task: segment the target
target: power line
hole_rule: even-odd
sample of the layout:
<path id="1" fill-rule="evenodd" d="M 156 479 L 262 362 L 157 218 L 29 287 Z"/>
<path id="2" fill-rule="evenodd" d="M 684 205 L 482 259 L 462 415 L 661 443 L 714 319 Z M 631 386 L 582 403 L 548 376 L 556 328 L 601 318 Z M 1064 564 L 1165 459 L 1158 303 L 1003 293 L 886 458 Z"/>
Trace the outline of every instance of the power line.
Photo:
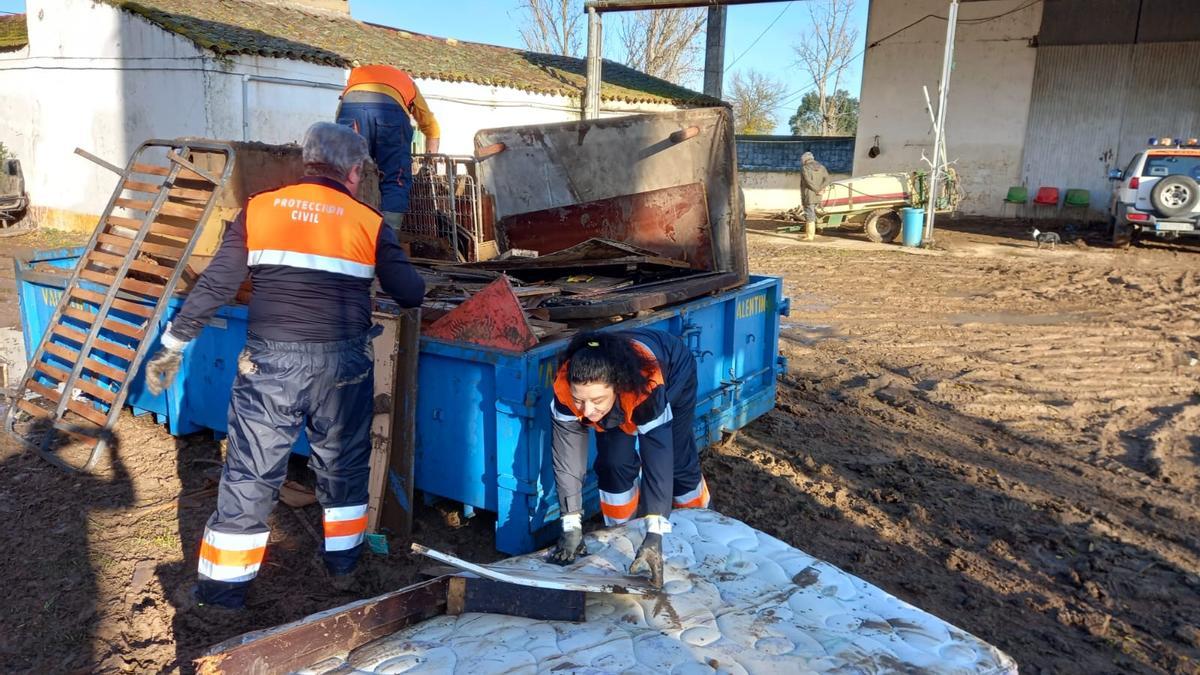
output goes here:
<path id="1" fill-rule="evenodd" d="M 765 35 L 782 17 L 794 3 L 794 0 L 790 0 L 780 12 L 752 42 L 749 46 L 730 63 L 725 68 L 723 72 L 727 72 L 757 44 Z"/>

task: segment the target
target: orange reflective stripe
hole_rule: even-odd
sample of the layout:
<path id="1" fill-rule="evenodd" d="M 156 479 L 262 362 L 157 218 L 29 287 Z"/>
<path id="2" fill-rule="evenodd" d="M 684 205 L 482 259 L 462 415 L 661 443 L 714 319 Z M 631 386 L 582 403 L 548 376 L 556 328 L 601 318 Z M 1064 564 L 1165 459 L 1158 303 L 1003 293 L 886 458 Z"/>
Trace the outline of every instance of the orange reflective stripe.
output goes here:
<path id="1" fill-rule="evenodd" d="M 331 521 L 324 521 L 324 533 L 326 537 L 352 536 L 365 532 L 367 524 L 367 516 L 362 517 L 347 520 Z"/>
<path id="2" fill-rule="evenodd" d="M 628 503 L 619 505 L 608 504 L 601 500 L 601 511 L 606 518 L 623 521 L 632 518 L 638 507 L 640 491 L 636 491 Z"/>
<path id="3" fill-rule="evenodd" d="M 372 209 L 336 189 L 309 183 L 301 183 L 256 195 L 248 203 L 246 213 L 247 248 L 252 257 L 255 252 L 288 252 L 343 260 L 363 266 L 374 266 L 377 240 L 383 218 Z"/>
<path id="4" fill-rule="evenodd" d="M 344 93 L 357 86 L 374 84 L 387 86 L 395 91 L 406 108 L 412 105 L 416 95 L 416 86 L 411 77 L 404 71 L 389 65 L 366 65 L 353 68 L 350 73 Z"/>
<path id="5" fill-rule="evenodd" d="M 706 482 L 702 477 L 700 487 L 699 494 L 695 497 L 686 501 L 675 501 L 676 508 L 707 508 L 710 501 L 710 496 Z"/>
<path id="6" fill-rule="evenodd" d="M 265 546 L 246 550 L 225 550 L 217 548 L 202 540 L 200 551 L 200 557 L 216 565 L 235 567 L 242 567 L 260 564 L 263 560 L 265 552 Z"/>

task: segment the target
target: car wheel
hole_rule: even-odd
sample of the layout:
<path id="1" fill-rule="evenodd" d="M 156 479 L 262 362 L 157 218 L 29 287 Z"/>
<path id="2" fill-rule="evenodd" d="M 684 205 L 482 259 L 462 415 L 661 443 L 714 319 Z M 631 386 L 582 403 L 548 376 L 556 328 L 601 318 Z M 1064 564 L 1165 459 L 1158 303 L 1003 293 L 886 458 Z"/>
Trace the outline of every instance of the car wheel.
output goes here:
<path id="1" fill-rule="evenodd" d="M 1200 203 L 1200 187 L 1195 180 L 1188 176 L 1180 175 L 1171 175 L 1160 179 L 1151 190 L 1151 203 L 1160 216 L 1173 217 L 1189 213 Z"/>
<path id="2" fill-rule="evenodd" d="M 871 241 L 878 243 L 890 243 L 900 234 L 901 226 L 900 216 L 892 209 L 879 209 L 870 213 L 866 220 L 864 228 L 867 236 Z"/>
<path id="3" fill-rule="evenodd" d="M 1110 219 L 1110 231 L 1111 243 L 1114 248 L 1127 249 L 1132 244 L 1133 238 L 1133 229 L 1131 225 L 1121 223 L 1114 217 Z"/>

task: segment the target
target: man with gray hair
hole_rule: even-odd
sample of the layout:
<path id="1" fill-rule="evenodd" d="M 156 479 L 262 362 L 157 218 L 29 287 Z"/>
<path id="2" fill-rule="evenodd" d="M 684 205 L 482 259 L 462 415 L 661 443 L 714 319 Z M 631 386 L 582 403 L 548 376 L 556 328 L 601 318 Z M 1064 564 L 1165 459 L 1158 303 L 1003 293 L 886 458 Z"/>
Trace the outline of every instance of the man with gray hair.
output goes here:
<path id="1" fill-rule="evenodd" d="M 324 563 L 336 587 L 345 587 L 358 561 L 365 537 L 373 397 L 373 355 L 370 341 L 373 279 L 403 308 L 421 304 L 425 287 L 379 212 L 356 199 L 368 153 L 366 140 L 347 127 L 321 121 L 308 129 L 302 146 L 306 176 L 296 183 L 252 196 L 238 218 L 225 230 L 220 248 L 161 337 L 162 346 L 146 366 L 147 389 L 158 395 L 178 372 L 185 350 L 219 308 L 232 300 L 248 274 L 252 282 L 246 345 L 239 358 L 228 417 L 228 443 L 215 512 L 208 521 L 199 552 L 199 580 L 192 599 L 201 605 L 242 608 L 250 582 L 262 564 L 269 535 L 268 520 L 285 477 L 289 455 L 302 430 L 311 446 L 310 465 L 317 475 L 317 495 L 324 509 Z"/>
<path id="2" fill-rule="evenodd" d="M 815 159 L 811 152 L 806 151 L 801 156 L 802 166 L 801 176 L 802 184 L 802 195 L 805 217 L 806 240 L 815 240 L 817 214 L 816 207 L 820 200 L 820 193 L 827 185 L 829 181 L 829 175 L 827 169 Z"/>

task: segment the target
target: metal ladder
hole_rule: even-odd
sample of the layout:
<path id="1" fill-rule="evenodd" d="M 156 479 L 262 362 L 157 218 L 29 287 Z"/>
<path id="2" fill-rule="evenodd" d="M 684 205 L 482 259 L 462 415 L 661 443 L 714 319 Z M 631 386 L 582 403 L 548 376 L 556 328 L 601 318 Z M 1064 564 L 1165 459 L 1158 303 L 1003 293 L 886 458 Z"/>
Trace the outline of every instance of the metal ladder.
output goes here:
<path id="1" fill-rule="evenodd" d="M 140 144 L 123 170 L 77 148 L 77 153 L 118 174 L 120 179 L 79 262 L 70 277 L 58 305 L 20 383 L 5 420 L 5 429 L 56 465 L 71 470 L 90 471 L 115 439 L 113 431 L 129 392 L 129 383 L 136 377 L 189 258 L 220 191 L 231 175 L 235 158 L 234 148 L 225 143 L 192 139 L 152 140 Z M 223 157 L 223 167 L 218 175 L 193 163 L 194 152 Z M 58 447 L 60 434 L 76 441 L 69 451 Z"/>

